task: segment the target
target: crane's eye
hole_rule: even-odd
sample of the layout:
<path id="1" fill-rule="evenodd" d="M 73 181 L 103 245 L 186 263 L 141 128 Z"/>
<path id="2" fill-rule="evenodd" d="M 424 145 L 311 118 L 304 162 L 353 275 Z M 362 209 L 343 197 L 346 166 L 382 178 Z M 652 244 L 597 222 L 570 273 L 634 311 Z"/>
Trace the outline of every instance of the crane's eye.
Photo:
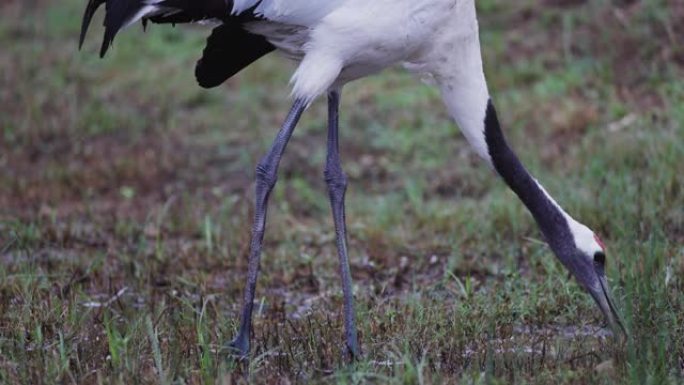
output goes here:
<path id="1" fill-rule="evenodd" d="M 594 254 L 594 262 L 599 265 L 602 266 L 604 266 L 606 257 L 604 252 L 599 251 Z"/>

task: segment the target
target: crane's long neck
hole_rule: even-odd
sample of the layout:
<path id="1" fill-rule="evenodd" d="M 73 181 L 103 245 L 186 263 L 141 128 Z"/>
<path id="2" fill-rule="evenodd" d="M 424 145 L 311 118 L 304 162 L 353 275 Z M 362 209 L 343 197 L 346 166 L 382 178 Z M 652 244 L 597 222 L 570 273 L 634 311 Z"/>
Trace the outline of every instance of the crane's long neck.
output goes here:
<path id="1" fill-rule="evenodd" d="M 479 71 L 474 71 L 469 77 L 451 77 L 441 78 L 440 85 L 444 102 L 450 113 L 475 151 L 496 171 L 530 211 L 552 249 L 557 252 L 562 248 L 575 244 L 571 226 L 577 227 L 582 226 L 566 213 L 527 170 L 507 142 L 501 129 L 495 109 L 488 92 L 481 66 Z"/>
<path id="2" fill-rule="evenodd" d="M 573 241 L 575 230 L 584 227 L 569 216 L 530 174 L 507 143 L 500 127 L 494 107 L 491 101 L 483 69 L 477 20 L 474 1 L 466 0 L 458 2 L 452 19 L 460 18 L 460 22 L 447 24 L 435 33 L 431 46 L 423 58 L 423 62 L 428 64 L 428 70 L 435 78 L 440 88 L 446 107 L 470 144 L 481 157 L 490 164 L 522 201 L 532 214 L 552 248 L 558 253 L 558 248 L 576 244 Z"/>
<path id="3" fill-rule="evenodd" d="M 460 127 L 470 144 L 476 151 L 502 178 L 529 210 L 538 224 L 549 244 L 554 251 L 560 251 L 559 248 L 575 245 L 573 232 L 570 228 L 582 226 L 566 213 L 526 169 L 508 144 L 501 129 L 494 106 L 486 91 L 486 84 L 482 90 L 472 92 L 467 97 L 456 90 L 460 87 L 442 86 L 442 92 L 447 108 Z"/>
<path id="4" fill-rule="evenodd" d="M 570 225 L 579 224 L 565 212 L 545 190 L 537 180 L 531 176 L 507 142 L 499 124 L 496 112 L 490 99 L 486 107 L 484 123 L 484 137 L 492 166 L 503 179 L 508 186 L 514 191 L 532 214 L 553 250 L 558 252 L 558 248 L 575 244 Z"/>

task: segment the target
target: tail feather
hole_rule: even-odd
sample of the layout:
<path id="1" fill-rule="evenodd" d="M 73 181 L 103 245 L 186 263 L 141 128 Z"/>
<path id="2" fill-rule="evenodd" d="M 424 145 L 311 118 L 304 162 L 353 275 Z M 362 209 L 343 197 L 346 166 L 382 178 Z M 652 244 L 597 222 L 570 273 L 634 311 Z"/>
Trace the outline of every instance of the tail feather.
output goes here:
<path id="1" fill-rule="evenodd" d="M 89 0 L 83 18 L 79 44 L 81 49 L 94 13 L 105 3 L 106 12 L 104 21 L 105 31 L 100 52 L 101 58 L 105 55 L 119 31 L 129 25 L 141 19 L 145 27 L 148 20 L 164 23 L 169 22 L 174 23 L 193 22 L 208 19 L 222 19 L 229 16 L 232 5 L 232 0 L 205 0 L 201 2 L 190 0 Z"/>
<path id="2" fill-rule="evenodd" d="M 156 3 L 156 1 L 142 0 L 106 0 L 105 32 L 100 53 L 100 56 L 103 57 L 111 45 L 118 31 L 147 15 L 151 14 L 157 11 L 157 7 L 150 3 Z"/>
<path id="3" fill-rule="evenodd" d="M 157 6 L 158 0 L 89 0 L 84 14 L 79 44 L 81 48 L 94 14 L 101 5 L 105 4 L 106 13 L 104 23 L 105 31 L 100 52 L 100 58 L 105 55 L 112 43 L 119 30 L 142 18 L 156 14 L 161 9 Z"/>
<path id="4" fill-rule="evenodd" d="M 86 7 L 83 18 L 79 41 L 79 49 L 81 49 L 85 39 L 85 37 L 93 16 L 96 11 L 101 5 L 105 3 L 105 0 L 90 0 Z"/>

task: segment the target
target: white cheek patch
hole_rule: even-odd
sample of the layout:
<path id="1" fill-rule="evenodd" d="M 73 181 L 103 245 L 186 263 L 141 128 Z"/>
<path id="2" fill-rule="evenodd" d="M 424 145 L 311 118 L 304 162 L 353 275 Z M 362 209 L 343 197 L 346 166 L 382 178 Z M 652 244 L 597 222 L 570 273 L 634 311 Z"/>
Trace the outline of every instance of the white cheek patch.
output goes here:
<path id="1" fill-rule="evenodd" d="M 576 221 L 568 216 L 568 223 L 574 238 L 575 242 L 577 248 L 585 253 L 588 257 L 593 258 L 595 253 L 604 251 L 602 244 L 596 235 L 587 227 Z"/>
<path id="2" fill-rule="evenodd" d="M 572 233 L 576 247 L 585 254 L 588 258 L 592 258 L 596 252 L 602 252 L 605 248 L 599 238 L 586 226 L 578 222 L 563 210 L 538 181 L 535 180 L 539 187 L 550 201 L 559 209 L 566 219 L 571 233 Z"/>

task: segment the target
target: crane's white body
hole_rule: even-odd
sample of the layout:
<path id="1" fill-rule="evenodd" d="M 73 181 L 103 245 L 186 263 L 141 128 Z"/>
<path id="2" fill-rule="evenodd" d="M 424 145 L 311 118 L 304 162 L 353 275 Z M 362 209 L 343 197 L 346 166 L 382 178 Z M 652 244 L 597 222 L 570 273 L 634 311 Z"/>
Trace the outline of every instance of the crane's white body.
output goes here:
<path id="1" fill-rule="evenodd" d="M 347 347 L 354 356 L 358 353 L 344 219 L 344 194 L 347 182 L 341 167 L 338 150 L 338 123 L 339 89 L 346 83 L 398 64 L 417 74 L 434 78 L 449 112 L 476 153 L 494 169 L 525 204 L 539 225 L 554 253 L 592 295 L 610 323 L 624 329 L 610 297 L 604 270 L 605 255 L 602 244 L 591 230 L 571 217 L 527 171 L 506 142 L 490 97 L 483 69 L 475 4 L 475 0 L 235 0 L 217 3 L 212 0 L 181 4 L 170 0 L 136 0 L 139 9 L 129 15 L 131 4 L 120 0 L 90 0 L 84 19 L 81 42 L 95 8 L 106 1 L 111 15 L 101 53 L 105 53 L 119 26 L 153 16 L 179 14 L 184 22 L 218 18 L 220 23 L 232 18 L 239 21 L 239 30 L 228 30 L 247 45 L 232 43 L 233 50 L 222 50 L 231 40 L 218 31 L 210 37 L 208 46 L 210 57 L 216 60 L 217 52 L 230 58 L 249 59 L 246 63 L 219 61 L 219 69 L 231 69 L 232 64 L 247 64 L 274 48 L 300 63 L 291 80 L 294 105 L 269 152 L 257 166 L 256 205 L 249 261 L 248 275 L 239 333 L 230 346 L 243 356 L 248 352 L 252 310 L 264 230 L 267 199 L 276 179 L 278 163 L 301 114 L 313 100 L 326 93 L 329 99 L 329 132 L 326 176 L 336 230 L 343 285 Z M 193 5 L 219 7 L 219 11 L 203 13 L 210 16 L 196 18 L 175 7 L 189 7 Z M 255 37 L 268 46 L 254 49 Z"/>
<path id="2" fill-rule="evenodd" d="M 440 87 L 449 110 L 478 154 L 489 162 L 489 156 L 482 132 L 482 124 L 489 95 L 482 66 L 474 0 L 335 0 L 336 7 L 310 25 L 296 26 L 270 20 L 251 23 L 245 27 L 265 37 L 285 54 L 301 62 L 292 79 L 294 97 L 311 101 L 331 88 L 336 88 L 350 81 L 373 74 L 393 65 L 402 64 L 412 72 L 434 77 Z M 274 0 L 269 4 L 281 3 Z"/>
<path id="3" fill-rule="evenodd" d="M 253 9 L 263 19 L 244 24 L 247 30 L 267 38 L 278 50 L 300 63 L 291 80 L 293 97 L 310 103 L 318 97 L 349 82 L 381 71 L 386 68 L 400 64 L 413 73 L 434 78 L 442 94 L 445 105 L 475 152 L 492 167 L 492 162 L 483 127 L 489 95 L 482 62 L 475 0 L 234 0 L 232 14 L 238 14 Z M 573 218 L 537 183 L 544 194 L 560 211 L 567 221 L 577 247 L 590 255 L 602 248 L 591 230 Z M 161 0 L 147 0 L 145 7 L 132 18 L 128 24 L 151 15 L 177 12 L 157 5 Z"/>
<path id="4" fill-rule="evenodd" d="M 482 129 L 489 94 L 482 66 L 477 20 L 474 0 L 318 0 L 313 7 L 311 0 L 235 0 L 232 12 L 238 14 L 256 6 L 255 12 L 264 20 L 247 23 L 244 27 L 256 34 L 264 36 L 285 55 L 301 63 L 292 78 L 292 96 L 311 102 L 317 97 L 350 81 L 370 75 L 400 63 L 414 73 L 431 76 L 437 81 L 448 109 L 477 153 L 491 164 Z M 160 0 L 149 0 L 148 5 L 128 23 L 133 23 L 142 17 L 174 11 L 155 6 Z"/>
<path id="5" fill-rule="evenodd" d="M 264 36 L 288 56 L 302 61 L 293 78 L 293 96 L 312 100 L 329 89 L 358 78 L 370 75 L 397 64 L 403 64 L 411 71 L 430 74 L 439 77 L 453 77 L 455 68 L 461 68 L 471 76 L 473 67 L 479 67 L 481 73 L 481 59 L 469 64 L 471 56 L 480 57 L 477 21 L 473 0 L 344 0 L 321 1 L 324 12 L 313 12 L 318 18 L 313 21 L 310 13 L 313 7 L 305 8 L 307 24 L 292 24 L 293 15 L 282 16 L 272 9 L 282 9 L 277 6 L 282 0 L 274 0 L 260 4 L 256 11 L 264 7 L 263 14 L 267 19 L 245 25 L 249 30 Z M 466 56 L 455 51 L 467 47 L 473 52 Z M 307 1 L 293 1 L 294 6 Z"/>

